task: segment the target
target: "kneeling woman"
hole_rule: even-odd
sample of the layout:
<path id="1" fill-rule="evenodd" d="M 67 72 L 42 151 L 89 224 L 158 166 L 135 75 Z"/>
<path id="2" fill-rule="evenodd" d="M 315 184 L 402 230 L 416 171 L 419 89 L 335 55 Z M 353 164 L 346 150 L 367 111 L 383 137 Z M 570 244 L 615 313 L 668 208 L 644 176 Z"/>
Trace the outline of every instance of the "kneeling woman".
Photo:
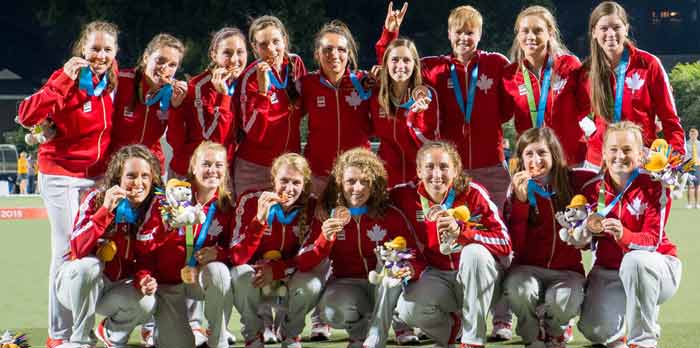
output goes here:
<path id="1" fill-rule="evenodd" d="M 656 347 L 660 332 L 660 327 L 657 322 L 660 305 L 672 297 L 678 289 L 681 277 L 681 262 L 676 256 L 676 246 L 666 237 L 665 228 L 671 206 L 668 189 L 639 170 L 643 154 L 642 129 L 630 120 L 608 125 L 603 142 L 603 157 L 606 168 L 602 180 L 595 182 L 584 189 L 589 202 L 598 202 L 597 212 L 605 218 L 601 221 L 602 233 L 593 240 L 597 245 L 595 264 L 588 276 L 586 292 L 578 327 L 589 341 L 613 347 L 625 347 L 625 335 L 629 345 L 636 347 Z"/>
<path id="2" fill-rule="evenodd" d="M 564 210 L 569 206 L 585 206 L 582 195 L 574 196 L 586 182 L 596 177 L 596 172 L 585 169 L 567 169 L 564 151 L 552 129 L 546 127 L 528 129 L 518 139 L 516 154 L 518 165 L 514 169 L 511 193 L 506 203 L 506 219 L 512 239 L 514 259 L 504 283 L 506 296 L 518 319 L 517 333 L 529 347 L 542 346 L 544 342 L 549 347 L 564 347 L 567 339 L 565 333 L 569 320 L 578 315 L 583 298 L 585 279 L 581 253 L 578 249 L 562 241 L 558 232 L 561 227 L 555 218 L 555 212 Z M 540 320 L 544 320 L 544 332 L 540 332 Z"/>
<path id="3" fill-rule="evenodd" d="M 498 209 L 482 186 L 463 176 L 460 158 L 453 145 L 443 142 L 432 142 L 422 146 L 417 155 L 418 185 L 411 184 L 392 190 L 392 199 L 411 220 L 421 250 L 429 266 L 416 283 L 408 286 L 398 301 L 397 309 L 400 318 L 410 326 L 420 328 L 436 342 L 436 347 L 447 347 L 457 343 L 456 339 L 461 329 L 462 347 L 480 347 L 486 344 L 486 318 L 497 291 L 512 246 L 506 228 L 498 213 Z M 454 240 L 449 251 L 440 247 L 441 239 Z M 455 208 L 459 222 L 448 209 Z"/>
<path id="4" fill-rule="evenodd" d="M 230 252 L 233 267 L 231 271 L 232 286 L 235 294 L 234 304 L 241 315 L 242 331 L 247 347 L 262 347 L 262 342 L 263 319 L 258 315 L 259 308 L 263 303 L 285 298 L 290 291 L 285 291 L 286 285 L 279 283 L 294 269 L 295 257 L 307 233 L 309 223 L 313 217 L 314 201 L 310 199 L 311 181 L 311 170 L 305 158 L 295 153 L 289 153 L 276 158 L 272 165 L 271 174 L 273 181 L 273 191 L 246 191 L 239 197 L 236 212 Z M 283 346 L 292 346 L 300 341 L 300 336 L 284 337 Z"/>
<path id="5" fill-rule="evenodd" d="M 70 241 L 70 260 L 60 267 L 55 284 L 60 313 L 65 313 L 72 317 L 72 333 L 67 333 L 72 344 L 95 344 L 92 334 L 96 312 L 105 317 L 96 330 L 96 335 L 106 346 L 125 345 L 132 330 L 138 325 L 146 321 L 153 313 L 155 302 L 153 295 L 157 284 L 146 281 L 133 284 L 134 258 L 132 243 L 145 218 L 158 212 L 157 202 L 154 198 L 154 189 L 162 184 L 159 162 L 149 150 L 139 144 L 122 148 L 116 152 L 109 163 L 104 182 L 100 187 L 89 192 L 80 206 Z"/>
<path id="6" fill-rule="evenodd" d="M 357 148 L 344 153 L 336 159 L 323 199 L 333 216 L 323 221 L 315 220 L 312 224 L 311 234 L 297 256 L 298 271 L 290 281 L 291 292 L 286 331 L 287 336 L 299 335 L 303 328 L 305 315 L 318 303 L 322 319 L 334 328 L 347 330 L 350 337 L 349 347 L 361 347 L 369 330 L 370 320 L 377 316 L 383 316 L 389 326 L 394 308 L 372 311 L 376 304 L 384 300 L 375 296 L 375 286 L 368 281 L 368 274 L 378 265 L 374 249 L 397 236 L 404 236 L 408 247 L 415 250 L 414 239 L 408 220 L 396 207 L 390 205 L 386 190 L 387 174 L 378 157 L 368 150 Z M 406 271 L 409 276 L 416 278 L 423 269 L 422 259 L 416 257 Z M 325 282 L 324 263 L 330 259 L 332 270 L 332 276 L 321 295 Z"/>
<path id="7" fill-rule="evenodd" d="M 156 327 L 155 344 L 161 347 L 192 347 L 196 344 L 190 327 L 186 299 L 205 300 L 205 316 L 209 323 L 210 334 L 207 343 L 208 347 L 229 347 L 224 333 L 232 306 L 232 298 L 222 295 L 230 292 L 230 274 L 227 266 L 231 203 L 230 195 L 227 189 L 229 180 L 226 149 L 221 144 L 205 141 L 197 147 L 191 159 L 188 176 L 192 189 L 192 205 L 200 204 L 206 217 L 203 223 L 190 227 L 170 228 L 170 221 L 156 213 L 138 236 L 137 250 L 138 251 L 136 281 L 154 280 L 158 282 L 158 291 L 156 295 L 157 307 L 155 314 Z M 178 182 L 177 186 L 189 186 L 187 182 Z"/>

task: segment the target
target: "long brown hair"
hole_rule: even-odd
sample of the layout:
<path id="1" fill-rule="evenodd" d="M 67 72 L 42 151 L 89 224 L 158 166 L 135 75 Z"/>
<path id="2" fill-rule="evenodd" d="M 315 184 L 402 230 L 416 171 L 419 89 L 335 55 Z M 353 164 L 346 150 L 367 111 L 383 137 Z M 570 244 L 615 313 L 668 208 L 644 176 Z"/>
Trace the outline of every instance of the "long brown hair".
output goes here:
<path id="1" fill-rule="evenodd" d="M 212 35 L 208 52 L 210 57 L 216 54 L 217 49 L 220 42 L 234 36 L 239 36 L 245 45 L 246 39 L 245 34 L 239 29 L 235 27 L 224 27 L 213 33 Z M 206 69 L 212 69 L 216 68 L 216 62 L 212 60 Z"/>
<path id="2" fill-rule="evenodd" d="M 221 180 L 218 190 L 217 208 L 225 212 L 230 210 L 233 204 L 231 192 L 229 190 L 229 185 L 230 177 L 228 169 L 229 167 L 227 159 L 227 151 L 225 147 L 218 143 L 210 141 L 203 141 L 194 151 L 190 159 L 190 161 L 187 176 L 188 182 L 195 183 L 196 179 L 194 173 L 195 169 L 198 164 L 198 158 L 208 151 L 212 151 L 224 154 L 224 176 Z"/>
<path id="3" fill-rule="evenodd" d="M 300 95 L 296 88 L 296 70 L 295 65 L 289 55 L 290 49 L 290 37 L 286 28 L 279 18 L 269 15 L 264 15 L 253 20 L 249 28 L 248 37 L 250 43 L 253 48 L 253 51 L 256 58 L 260 58 L 257 51 L 257 43 L 255 40 L 255 34 L 259 31 L 271 26 L 279 30 L 283 37 L 285 44 L 285 58 L 288 59 L 289 73 L 286 91 L 291 103 L 296 102 Z"/>
<path id="4" fill-rule="evenodd" d="M 509 53 L 511 61 L 516 62 L 521 62 L 524 58 L 524 54 L 518 41 L 519 26 L 521 21 L 526 17 L 531 16 L 536 16 L 543 20 L 546 24 L 549 32 L 550 38 L 547 44 L 547 53 L 553 58 L 565 54 L 569 54 L 569 51 L 561 39 L 561 35 L 555 18 L 549 10 L 542 6 L 535 5 L 526 8 L 519 13 L 514 24 L 514 34 L 515 34 Z"/>
<path id="5" fill-rule="evenodd" d="M 134 72 L 134 85 L 137 92 L 140 87 L 140 83 L 143 78 L 144 73 L 147 63 L 147 59 L 156 51 L 164 47 L 170 47 L 180 52 L 180 63 L 186 52 L 186 47 L 178 38 L 166 33 L 160 33 L 153 37 L 147 45 L 139 60 Z M 136 91 L 133 95 L 131 105 L 132 109 L 136 105 L 136 101 L 141 97 Z"/>
<path id="6" fill-rule="evenodd" d="M 555 193 L 552 199 L 556 211 L 561 210 L 568 205 L 573 195 L 572 189 L 569 180 L 569 171 L 562 147 L 557 137 L 551 129 L 547 127 L 540 128 L 532 128 L 521 134 L 517 141 L 515 155 L 515 166 L 510 168 L 512 174 L 525 170 L 523 158 L 523 152 L 528 145 L 535 143 L 542 142 L 547 146 L 552 157 L 552 167 L 550 173 L 550 182 Z"/>
<path id="7" fill-rule="evenodd" d="M 346 169 L 352 167 L 358 168 L 370 182 L 370 196 L 366 204 L 368 211 L 368 215 L 373 218 L 379 218 L 383 216 L 390 202 L 387 187 L 388 182 L 387 177 L 387 173 L 381 160 L 378 156 L 369 150 L 364 148 L 353 148 L 343 153 L 335 159 L 328 184 L 322 195 L 324 203 L 329 210 L 337 206 L 348 206 L 343 193 L 343 175 Z"/>
<path id="8" fill-rule="evenodd" d="M 82 29 L 78 39 L 74 43 L 72 49 L 73 56 L 82 57 L 85 45 L 89 36 L 90 35 L 96 32 L 102 32 L 114 37 L 115 48 L 118 52 L 118 38 L 119 30 L 117 26 L 113 23 L 105 21 L 92 21 L 84 26 Z M 113 62 L 111 67 L 107 70 L 108 82 L 107 90 L 111 91 L 116 89 L 118 83 L 117 70 L 116 64 Z"/>
<path id="9" fill-rule="evenodd" d="M 391 94 L 391 88 L 394 82 L 389 74 L 388 61 L 391 51 L 399 47 L 404 47 L 408 48 L 414 61 L 414 68 L 409 81 L 408 89 L 409 93 L 414 88 L 422 84 L 421 69 L 421 62 L 414 42 L 405 38 L 400 38 L 391 42 L 385 51 L 382 60 L 382 67 L 379 78 L 380 85 L 378 97 L 379 104 L 384 110 L 388 117 L 393 117 L 397 111 L 397 107 L 391 101 L 390 92 Z"/>
<path id="10" fill-rule="evenodd" d="M 416 157 L 416 163 L 419 172 L 423 164 L 425 155 L 429 151 L 437 149 L 447 154 L 455 170 L 455 177 L 453 180 L 452 187 L 457 194 L 468 191 L 471 178 L 463 173 L 463 165 L 461 161 L 461 158 L 455 147 L 451 142 L 445 141 L 432 141 L 424 144 L 418 151 Z"/>
<path id="11" fill-rule="evenodd" d="M 323 25 L 323 27 L 316 33 L 314 41 L 314 58 L 318 64 L 318 59 L 317 55 L 321 45 L 321 39 L 327 34 L 336 34 L 343 37 L 347 40 L 348 50 L 348 61 L 352 66 L 352 70 L 356 70 L 358 66 L 357 62 L 358 46 L 348 26 L 342 21 L 336 19 Z"/>
<path id="12" fill-rule="evenodd" d="M 598 44 L 594 35 L 595 26 L 602 17 L 609 15 L 616 15 L 629 29 L 629 22 L 627 14 L 624 8 L 616 2 L 610 1 L 605 1 L 596 6 L 592 12 L 589 19 L 589 37 L 590 55 L 585 64 L 589 71 L 591 98 L 591 105 L 594 113 L 605 118 L 611 122 L 614 114 L 613 92 L 610 83 L 610 77 L 614 72 L 607 57 L 602 49 Z M 631 40 L 627 36 L 624 45 L 632 44 Z"/>
<path id="13" fill-rule="evenodd" d="M 273 187 L 274 185 L 274 181 L 283 165 L 292 168 L 303 175 L 303 190 L 295 205 L 300 207 L 298 224 L 299 230 L 298 238 L 300 243 L 303 241 L 307 233 L 308 222 L 307 218 L 309 207 L 309 200 L 311 192 L 311 170 L 307 160 L 302 156 L 296 153 L 286 153 L 276 158 L 273 162 L 271 168 L 271 176 L 273 180 Z"/>

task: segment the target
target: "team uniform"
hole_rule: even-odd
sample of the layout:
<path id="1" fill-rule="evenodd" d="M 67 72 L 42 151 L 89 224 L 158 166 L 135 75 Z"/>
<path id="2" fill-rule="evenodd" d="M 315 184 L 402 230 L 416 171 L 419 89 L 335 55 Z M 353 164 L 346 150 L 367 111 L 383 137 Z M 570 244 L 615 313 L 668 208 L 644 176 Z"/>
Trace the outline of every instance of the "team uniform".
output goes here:
<path id="1" fill-rule="evenodd" d="M 269 90 L 264 94 L 259 93 L 257 78 L 257 65 L 261 60 L 256 60 L 245 69 L 241 76 L 240 107 L 241 107 L 240 126 L 244 135 L 239 144 L 234 165 L 234 187 L 238 193 L 250 190 L 267 189 L 271 184 L 269 173 L 270 166 L 276 157 L 287 152 L 300 153 L 300 124 L 303 114 L 299 101 L 292 103 L 286 90 L 278 88 L 271 84 Z M 294 54 L 288 54 L 281 66 L 281 72 L 272 70 L 275 77 L 278 81 L 286 81 L 290 85 L 306 74 L 306 69 L 300 57 Z M 294 76 L 288 76 L 293 72 Z"/>
<path id="2" fill-rule="evenodd" d="M 161 110 L 159 102 L 148 106 L 142 100 L 149 88 L 145 75 L 132 69 L 122 69 L 119 73 L 119 86 L 115 97 L 112 136 L 110 154 L 117 152 L 121 147 L 133 144 L 141 144 L 148 148 L 160 161 L 161 168 L 165 169 L 165 157 L 159 140 L 164 134 L 168 124 L 168 116 L 174 106 L 167 110 Z"/>
<path id="3" fill-rule="evenodd" d="M 586 147 L 583 129 L 577 125 L 590 113 L 588 109 L 582 108 L 577 99 L 578 70 L 581 64 L 576 56 L 564 54 L 552 58 L 551 72 L 545 110 L 543 116 L 543 125 L 551 128 L 557 136 L 562 145 L 567 162 L 571 166 L 582 165 L 585 159 Z M 531 109 L 528 100 L 529 91 L 523 73 L 523 64 L 530 65 L 527 61 L 512 63 L 506 67 L 503 76 L 503 87 L 509 98 L 506 98 L 506 114 L 513 114 L 515 127 L 518 135 L 537 125 L 532 122 Z M 543 86 L 545 82 L 547 68 L 545 65 L 538 76 L 525 67 L 531 82 L 533 98 L 538 111 Z"/>
<path id="4" fill-rule="evenodd" d="M 353 72 L 347 68 L 337 87 L 328 82 L 322 71 L 316 71 L 301 77 L 302 114 L 308 113 L 308 141 L 303 152 L 308 161 L 314 176 L 313 191 L 318 196 L 324 189 L 334 161 L 336 157 L 347 150 L 357 147 L 369 148 L 370 123 L 369 116 L 369 101 L 364 94 L 371 92 L 363 90 L 358 91 L 354 85 L 351 76 L 355 78 L 358 83 L 366 77 L 366 73 L 359 71 Z"/>
<path id="5" fill-rule="evenodd" d="M 173 151 L 173 156 L 169 166 L 176 177 L 185 177 L 188 170 L 190 159 L 196 148 L 204 141 L 210 141 L 222 144 L 227 150 L 230 164 L 235 152 L 237 131 L 236 116 L 239 99 L 237 94 L 230 95 L 219 93 L 214 87 L 211 81 L 212 77 L 211 71 L 206 70 L 188 81 L 187 94 L 182 104 L 171 112 L 168 120 L 166 138 Z M 232 83 L 237 86 L 238 79 Z"/>
<path id="6" fill-rule="evenodd" d="M 59 269 L 54 286 L 59 304 L 58 308 L 60 317 L 73 317 L 70 333 L 70 342 L 77 344 L 95 344 L 92 333 L 96 312 L 105 317 L 95 332 L 101 340 L 113 345 L 126 345 L 130 334 L 136 326 L 146 321 L 154 313 L 155 301 L 153 296 L 142 295 L 132 283 L 135 261 L 134 247 L 136 231 L 140 226 L 115 221 L 114 213 L 96 203 L 97 190 L 93 190 L 83 200 L 71 235 L 69 259 Z M 100 259 L 99 247 L 108 243 L 114 243 L 117 249 L 113 259 L 107 260 Z M 158 205 L 155 199 L 150 206 L 140 208 L 138 213 L 148 220 L 151 214 L 158 214 Z"/>
<path id="7" fill-rule="evenodd" d="M 461 343 L 482 346 L 486 343 L 486 318 L 492 303 L 499 297 L 498 287 L 505 268 L 508 266 L 508 256 L 511 251 L 511 244 L 506 227 L 498 214 L 498 209 L 489 197 L 487 191 L 480 185 L 472 182 L 464 192 L 455 193 L 453 207 L 464 205 L 471 211 L 472 221 L 482 225 L 475 228 L 466 224 L 461 224 L 461 232 L 456 242 L 463 246 L 462 252 L 444 256 L 440 251 L 435 222 L 426 221 L 421 199 L 427 200 L 430 205 L 442 204 L 446 202 L 432 202 L 422 184 L 408 184 L 391 191 L 392 199 L 409 218 L 417 236 L 417 244 L 429 265 L 416 283 L 409 285 L 398 300 L 397 310 L 401 319 L 411 326 L 420 328 L 436 342 L 436 347 L 451 347 L 458 344 L 456 338 L 461 329 Z"/>
<path id="8" fill-rule="evenodd" d="M 231 283 L 228 262 L 228 246 L 230 226 L 230 214 L 217 204 L 218 194 L 203 206 L 204 213 L 208 214 L 210 209 L 216 205 L 216 211 L 212 218 L 202 247 L 217 247 L 217 259 L 205 265 L 198 265 L 199 274 L 194 284 L 182 283 L 181 270 L 186 264 L 186 244 L 184 229 L 172 230 L 165 226 L 160 214 L 153 214 L 151 219 L 147 221 L 137 236 L 137 258 L 135 284 L 139 284 L 143 278 L 149 275 L 157 280 L 155 321 L 156 325 L 155 342 L 156 346 L 169 347 L 193 347 L 195 342 L 188 316 L 187 299 L 204 300 L 205 304 L 204 314 L 209 324 L 210 335 L 207 343 L 209 347 L 228 347 L 225 331 L 232 308 L 232 298 L 220 294 L 230 293 Z M 197 225 L 194 229 L 194 240 L 198 240 L 202 225 Z"/>
<path id="9" fill-rule="evenodd" d="M 561 344 L 565 343 L 564 333 L 570 320 L 579 314 L 584 295 L 585 278 L 581 252 L 561 240 L 558 232 L 561 227 L 555 218 L 556 208 L 552 199 L 536 195 L 536 207 L 532 207 L 528 202 L 521 202 L 512 193 L 506 204 L 506 220 L 512 241 L 514 259 L 504 282 L 505 293 L 512 309 L 518 318 L 517 334 L 528 344 L 538 341 L 553 341 Z M 596 176 L 596 172 L 584 169 L 569 170 L 568 180 L 573 192 L 579 192 L 581 187 Z M 546 336 L 542 336 L 540 330 L 540 319 L 543 323 Z M 536 222 L 529 219 L 530 214 L 537 212 Z M 553 189 L 547 184 L 545 188 L 549 193 Z"/>
<path id="10" fill-rule="evenodd" d="M 655 120 L 658 117 L 662 124 L 664 137 L 673 148 L 682 154 L 685 152 L 685 137 L 676 108 L 671 86 L 666 73 L 659 59 L 648 52 L 627 44 L 624 51 L 629 54 L 629 62 L 624 74 L 625 81 L 622 94 L 621 115 L 620 120 L 628 120 L 642 127 L 644 145 L 649 146 L 657 138 Z M 603 138 L 608 121 L 600 115 L 595 115 L 596 132 L 589 138 L 586 160 L 586 165 L 593 168 L 600 168 L 602 161 Z M 579 103 L 590 103 L 590 83 L 586 70 L 580 74 L 580 79 L 583 89 L 583 98 L 579 98 Z M 609 78 L 614 99 L 616 87 L 616 76 L 613 72 Z"/>
<path id="11" fill-rule="evenodd" d="M 671 206 L 671 200 L 668 190 L 655 181 L 647 174 L 641 173 L 623 193 L 621 198 L 606 217 L 622 221 L 623 231 L 621 239 L 617 241 L 609 234 L 594 238 L 595 252 L 595 264 L 588 276 L 586 292 L 578 328 L 590 342 L 610 345 L 626 335 L 628 344 L 640 347 L 656 347 L 660 331 L 658 323 L 659 306 L 673 296 L 678 289 L 681 277 L 681 262 L 676 256 L 676 246 L 666 237 L 665 228 Z M 605 182 L 605 204 L 609 205 L 618 194 L 609 175 L 605 174 L 602 180 L 593 181 L 583 189 L 589 202 L 593 202 L 596 210 L 601 183 Z"/>
<path id="12" fill-rule="evenodd" d="M 51 263 L 49 273 L 49 284 L 54 284 L 58 268 L 64 261 L 63 255 L 69 248 L 69 237 L 72 230 L 74 219 L 79 209 L 81 191 L 94 186 L 94 178 L 102 175 L 105 170 L 112 123 L 113 99 L 113 91 L 105 90 L 98 96 L 89 96 L 85 90 L 79 89 L 79 84 L 64 73 L 62 68 L 53 73 L 47 82 L 39 91 L 25 99 L 19 106 L 18 121 L 25 126 L 31 126 L 41 123 L 49 116 L 55 124 L 56 134 L 50 141 L 39 145 L 38 158 L 40 171 L 39 176 L 41 196 L 47 211 L 51 228 Z M 49 286 L 49 339 L 67 339 L 72 320 L 69 316 L 57 313 L 57 304 L 54 288 Z M 97 84 L 98 80 L 93 77 L 93 83 Z"/>
<path id="13" fill-rule="evenodd" d="M 389 206 L 382 217 L 373 218 L 365 214 L 353 217 L 343 230 L 338 232 L 334 240 L 327 240 L 321 230 L 322 223 L 316 219 L 312 224 L 311 234 L 307 237 L 296 259 L 298 270 L 290 281 L 290 288 L 294 289 L 289 300 L 289 313 L 287 321 L 287 332 L 289 337 L 300 334 L 303 328 L 305 314 L 318 304 L 323 321 L 338 329 L 345 329 L 350 337 L 350 347 L 361 347 L 368 335 L 383 335 L 384 339 L 376 339 L 375 345 L 382 347 L 395 310 L 390 303 L 392 297 L 398 297 L 399 286 L 393 291 L 382 286 L 375 286 L 368 282 L 368 273 L 377 268 L 377 259 L 374 248 L 401 235 L 406 239 L 408 247 L 415 250 L 414 237 L 408 219 L 395 207 Z M 415 272 L 414 280 L 421 274 L 425 265 L 419 253 L 411 262 Z M 322 269 L 329 260 L 333 271 L 331 278 L 326 282 Z"/>
<path id="14" fill-rule="evenodd" d="M 427 110 L 419 112 L 414 112 L 406 108 L 398 107 L 395 115 L 391 115 L 380 106 L 376 92 L 371 98 L 370 108 L 371 112 L 372 135 L 380 139 L 378 155 L 383 161 L 388 174 L 388 187 L 416 180 L 416 155 L 422 145 L 432 140 L 436 140 L 439 136 L 440 117 L 439 104 L 437 92 L 432 87 L 428 87 L 432 95 L 432 99 Z"/>

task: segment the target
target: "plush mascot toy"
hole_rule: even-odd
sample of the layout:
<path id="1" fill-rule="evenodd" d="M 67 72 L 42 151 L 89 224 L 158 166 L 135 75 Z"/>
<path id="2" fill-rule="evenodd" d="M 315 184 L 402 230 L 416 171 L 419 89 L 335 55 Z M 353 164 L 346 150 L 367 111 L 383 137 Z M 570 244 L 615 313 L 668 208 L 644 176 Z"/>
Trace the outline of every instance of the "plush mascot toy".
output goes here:
<path id="1" fill-rule="evenodd" d="M 682 190 L 692 175 L 689 173 L 693 168 L 695 164 L 692 158 L 689 158 L 684 161 L 679 154 L 673 153 L 672 149 L 664 139 L 655 139 L 649 149 L 644 166 L 644 168 L 651 176 L 655 181 L 659 181 L 663 186 L 671 190 L 671 198 L 676 199 L 681 198 L 682 194 Z"/>
<path id="2" fill-rule="evenodd" d="M 26 335 L 19 333 L 12 334 L 11 332 L 5 331 L 0 338 L 0 348 L 26 348 L 30 347 Z"/>
<path id="3" fill-rule="evenodd" d="M 169 179 L 166 185 L 165 199 L 161 201 L 161 213 L 165 219 L 172 228 L 178 228 L 189 225 L 203 224 L 206 218 L 201 205 L 192 205 L 192 191 L 190 183 L 176 179 Z"/>
<path id="4" fill-rule="evenodd" d="M 562 227 L 559 231 L 559 235 L 560 239 L 569 245 L 579 248 L 584 247 L 590 243 L 592 238 L 591 232 L 586 229 L 585 221 L 589 215 L 590 211 L 590 207 L 585 197 L 579 194 L 574 196 L 564 212 L 558 212 L 554 215 L 556 219 Z"/>
<path id="5" fill-rule="evenodd" d="M 271 284 L 263 286 L 261 290 L 262 290 L 263 295 L 268 296 L 286 297 L 288 292 L 288 288 L 284 280 L 274 280 Z M 282 255 L 280 251 L 276 250 L 269 250 L 263 254 L 263 258 L 259 263 L 266 263 L 278 261 L 282 259 Z"/>
<path id="6" fill-rule="evenodd" d="M 406 272 L 410 264 L 410 260 L 415 257 L 407 247 L 405 238 L 401 236 L 397 236 L 391 242 L 385 242 L 383 246 L 380 245 L 374 250 L 378 260 L 377 267 L 379 271 L 374 270 L 369 273 L 368 278 L 369 282 L 376 285 L 382 282 L 389 287 L 395 287 L 407 281 L 410 277 Z"/>

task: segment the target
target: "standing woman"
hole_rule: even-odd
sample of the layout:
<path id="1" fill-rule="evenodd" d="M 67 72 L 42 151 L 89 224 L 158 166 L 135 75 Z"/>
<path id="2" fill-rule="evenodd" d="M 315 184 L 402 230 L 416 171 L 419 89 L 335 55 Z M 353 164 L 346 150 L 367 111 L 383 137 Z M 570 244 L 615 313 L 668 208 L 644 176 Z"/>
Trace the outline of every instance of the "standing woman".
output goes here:
<path id="1" fill-rule="evenodd" d="M 415 180 L 416 171 L 415 159 L 418 150 L 423 144 L 436 138 L 439 133 L 439 110 L 438 95 L 432 87 L 422 85 L 420 60 L 414 43 L 407 39 L 396 39 L 389 44 L 382 58 L 378 92 L 371 99 L 371 107 L 372 133 L 380 139 L 378 155 L 385 163 L 389 180 L 388 187 Z"/>
<path id="2" fill-rule="evenodd" d="M 48 214 L 51 228 L 51 264 L 49 272 L 49 284 L 54 284 L 57 270 L 64 261 L 63 256 L 69 248 L 69 237 L 72 230 L 73 220 L 78 212 L 80 192 L 94 185 L 93 179 L 102 175 L 105 168 L 112 124 L 113 101 L 112 94 L 118 84 L 116 60 L 118 29 L 113 23 L 94 21 L 85 26 L 73 48 L 73 55 L 62 68 L 53 73 L 46 84 L 36 93 L 25 99 L 19 106 L 18 119 L 23 126 L 30 127 L 49 120 L 55 124 L 56 136 L 40 146 L 38 156 L 40 169 L 39 178 L 41 195 Z M 49 287 L 49 334 L 46 346 L 54 347 L 61 340 L 68 340 L 71 318 L 58 313 L 54 287 Z"/>
<path id="3" fill-rule="evenodd" d="M 333 20 L 322 27 L 316 35 L 314 57 L 321 69 L 301 78 L 302 104 L 304 111 L 308 113 L 308 142 L 305 148 L 305 156 L 309 161 L 313 176 L 313 193 L 318 196 L 323 192 L 335 158 L 347 150 L 357 147 L 369 147 L 370 122 L 369 117 L 369 99 L 372 92 L 365 83 L 369 75 L 362 71 L 357 71 L 357 46 L 350 30 L 344 23 L 338 20 Z"/>
<path id="4" fill-rule="evenodd" d="M 132 69 L 122 69 L 119 73 L 119 81 L 120 85 L 115 98 L 111 151 L 116 151 L 123 146 L 133 144 L 142 144 L 154 153 L 161 162 L 161 167 L 165 168 L 165 158 L 159 141 L 168 126 L 168 116 L 172 108 L 177 108 L 182 102 L 185 97 L 187 89 L 187 82 L 174 80 L 174 76 L 180 64 L 185 53 L 185 47 L 181 41 L 171 35 L 162 33 L 152 38 L 148 44 L 136 68 Z"/>
<path id="5" fill-rule="evenodd" d="M 646 173 L 641 173 L 639 169 L 644 157 L 642 128 L 629 120 L 609 125 L 605 133 L 603 158 L 606 167 L 601 179 L 583 189 L 589 202 L 594 203 L 594 210 L 603 217 L 600 234 L 594 238 L 596 249 L 595 263 L 588 277 L 585 297 L 578 326 L 583 335 L 591 342 L 612 347 L 657 347 L 661 329 L 657 321 L 661 304 L 670 299 L 677 292 L 681 279 L 682 265 L 676 254 L 676 247 L 668 238 L 665 229 L 671 206 L 671 199 L 668 190 Z"/>
<path id="6" fill-rule="evenodd" d="M 239 145 L 234 166 L 235 190 L 239 193 L 254 189 L 269 189 L 270 181 L 269 175 L 260 173 L 269 173 L 273 160 L 285 152 L 300 152 L 300 122 L 303 115 L 300 106 L 300 94 L 297 88 L 297 80 L 307 72 L 301 58 L 297 55 L 289 52 L 289 36 L 282 22 L 274 16 L 263 16 L 254 20 L 249 29 L 249 40 L 257 58 L 242 74 L 240 98 L 241 106 L 241 126 L 244 136 Z"/>
<path id="7" fill-rule="evenodd" d="M 513 113 L 516 130 L 519 135 L 531 128 L 548 127 L 552 129 L 562 145 L 567 163 L 572 166 L 583 165 L 586 149 L 582 128 L 576 125 L 587 115 L 588 110 L 580 108 L 576 98 L 577 84 L 576 72 L 581 65 L 577 57 L 570 54 L 561 39 L 556 20 L 547 8 L 540 6 L 531 6 L 520 12 L 515 22 L 514 29 L 515 35 L 510 53 L 511 64 L 506 67 L 503 77 L 503 85 L 508 97 L 506 101 L 507 113 Z"/>
<path id="8" fill-rule="evenodd" d="M 159 284 L 156 296 L 155 327 L 155 347 L 195 347 L 194 333 L 197 329 L 190 326 L 188 300 L 201 300 L 205 301 L 204 312 L 211 332 L 206 342 L 197 346 L 226 347 L 228 343 L 225 331 L 232 307 L 233 299 L 229 296 L 231 283 L 228 262 L 228 249 L 232 200 L 229 192 L 227 154 L 223 145 L 206 141 L 199 145 L 193 154 L 188 172 L 188 180 L 192 189 L 192 205 L 201 205 L 206 216 L 204 223 L 181 229 L 172 228 L 160 215 L 154 216 L 140 232 L 137 238 L 137 270 L 135 279 L 138 284 L 146 279 L 153 279 Z M 187 186 L 187 182 L 177 184 Z"/>
<path id="9" fill-rule="evenodd" d="M 636 47 L 628 37 L 629 23 L 625 9 L 616 2 L 607 1 L 599 4 L 592 12 L 589 21 L 590 49 L 591 54 L 584 64 L 584 68 L 589 74 L 582 73 L 590 98 L 581 98 L 583 102 L 588 101 L 595 116 L 596 132 L 589 140 L 586 158 L 586 165 L 595 168 L 601 168 L 603 135 L 608 124 L 626 120 L 633 122 L 642 128 L 643 146 L 649 146 L 656 137 L 655 117 L 660 119 L 663 130 L 664 137 L 676 152 L 683 154 L 685 150 L 684 132 L 681 126 L 668 77 L 658 57 Z"/>
<path id="10" fill-rule="evenodd" d="M 238 79 L 247 63 L 247 52 L 245 35 L 238 28 L 224 27 L 212 35 L 210 46 L 208 53 L 211 60 L 208 69 L 188 81 L 187 93 L 182 106 L 173 110 L 168 119 L 167 141 L 173 149 L 173 156 L 169 167 L 175 177 L 185 177 L 189 159 L 197 146 L 203 141 L 211 141 L 223 144 L 227 149 L 230 164 L 234 155 L 236 144 L 237 127 L 235 118 L 237 113 L 238 101 L 234 96 L 238 86 Z"/>
<path id="11" fill-rule="evenodd" d="M 400 318 L 410 326 L 419 328 L 436 342 L 436 347 L 450 347 L 459 344 L 457 339 L 461 331 L 461 346 L 465 348 L 482 347 L 486 344 L 487 316 L 492 305 L 500 296 L 498 290 L 511 250 L 511 244 L 506 227 L 499 215 L 497 207 L 490 199 L 486 189 L 462 174 L 462 164 L 455 147 L 445 142 L 430 142 L 421 147 L 417 155 L 418 184 L 405 185 L 392 191 L 392 200 L 408 216 L 415 231 L 420 252 L 425 256 L 428 266 L 416 283 L 408 286 L 398 300 L 397 309 Z M 445 210 L 463 206 L 467 208 L 471 217 L 468 221 L 459 221 Z M 453 244 L 449 253 L 444 254 L 439 242 L 447 236 L 460 246 Z"/>
<path id="12" fill-rule="evenodd" d="M 276 293 L 265 293 L 265 287 L 272 288 L 273 283 L 287 278 L 290 271 L 295 269 L 295 257 L 307 234 L 314 211 L 314 201 L 311 197 L 311 171 L 307 161 L 300 154 L 288 153 L 277 158 L 273 163 L 271 170 L 273 185 L 273 191 L 248 191 L 240 195 L 237 205 L 230 250 L 232 264 L 231 275 L 235 305 L 241 316 L 242 334 L 248 347 L 263 343 L 263 319 L 258 315 L 260 306 L 267 302 L 273 302 L 278 298 Z M 282 346 L 289 347 L 299 343 L 301 339 L 298 335 L 283 337 Z M 268 259 L 269 254 L 278 254 L 278 259 Z M 285 328 L 283 323 L 280 332 L 285 335 Z M 291 294 L 296 289 L 290 288 L 286 293 Z"/>

